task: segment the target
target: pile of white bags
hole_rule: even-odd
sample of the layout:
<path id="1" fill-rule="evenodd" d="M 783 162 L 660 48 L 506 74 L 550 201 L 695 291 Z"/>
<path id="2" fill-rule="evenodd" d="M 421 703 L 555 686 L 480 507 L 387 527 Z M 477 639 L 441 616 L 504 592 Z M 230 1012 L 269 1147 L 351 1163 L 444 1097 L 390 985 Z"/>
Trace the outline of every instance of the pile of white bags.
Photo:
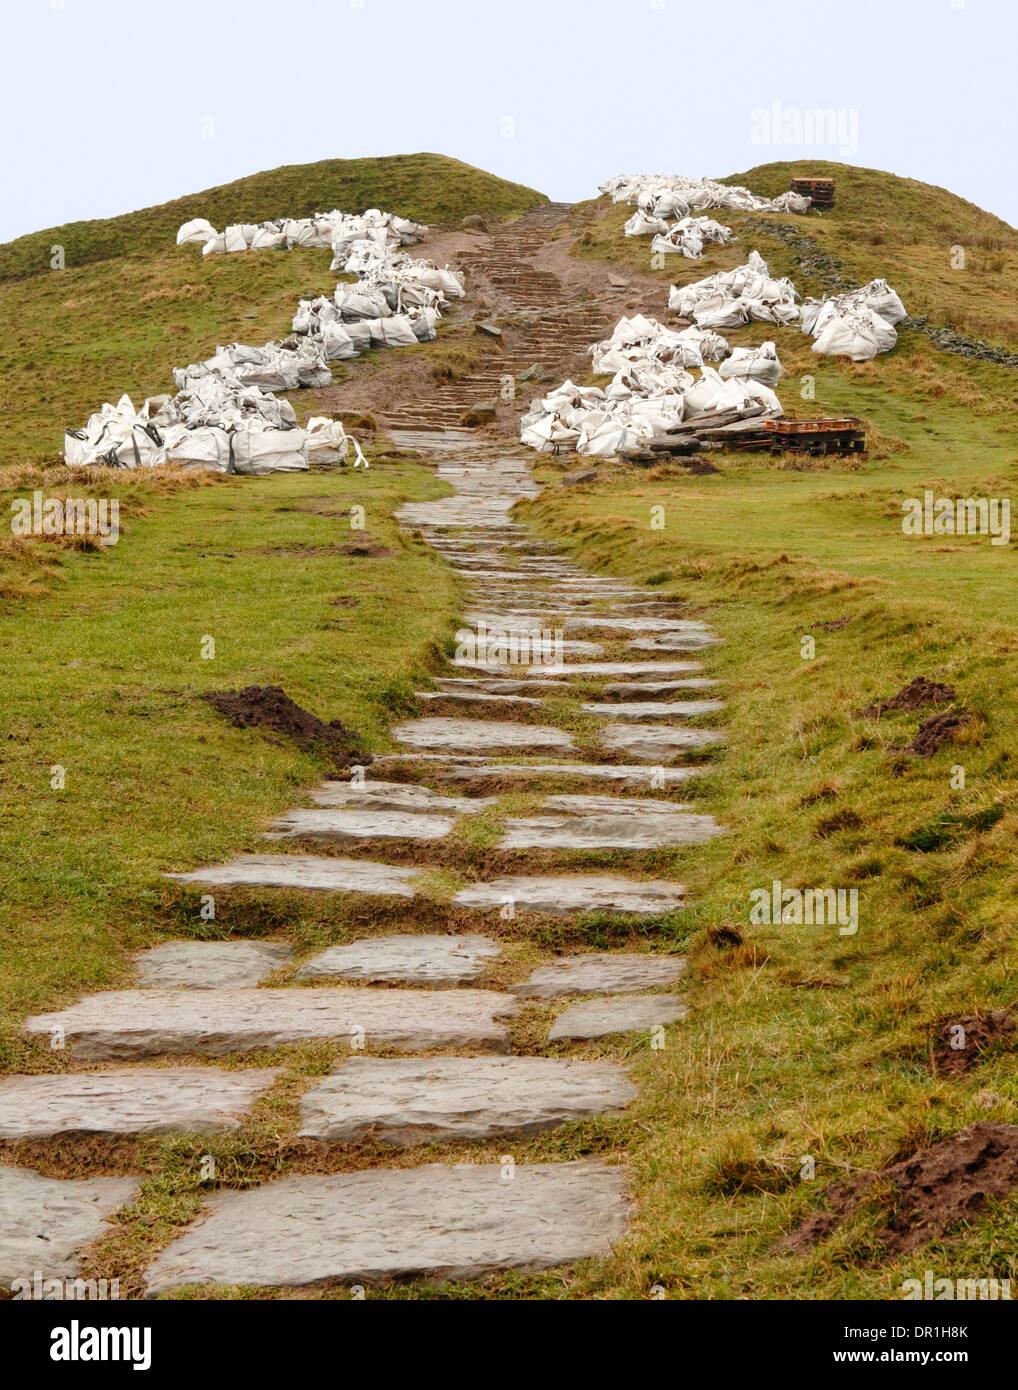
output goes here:
<path id="1" fill-rule="evenodd" d="M 109 466 L 128 469 L 166 465 L 204 468 L 218 472 L 259 476 L 278 471 L 307 470 L 311 464 L 344 463 L 352 443 L 357 465 L 367 464 L 356 440 L 346 434 L 341 422 L 327 417 L 312 417 L 304 429 L 298 428 L 287 402 L 272 402 L 287 409 L 277 422 L 227 407 L 214 413 L 218 423 L 188 422 L 177 408 L 182 396 L 172 400 L 166 395 L 148 399 L 137 412 L 126 394 L 115 405 L 106 404 L 90 418 L 84 429 L 65 433 L 65 462 L 70 466 Z"/>
<path id="2" fill-rule="evenodd" d="M 743 380 L 753 380 L 771 388 L 775 387 L 781 375 L 782 369 L 774 342 L 766 341 L 758 347 L 738 347 L 733 349 L 729 357 L 721 363 L 718 374 L 724 380 L 738 379 Z"/>
<path id="3" fill-rule="evenodd" d="M 771 388 L 781 371 L 773 342 L 756 349 L 738 349 L 727 359 L 735 363 L 733 370 L 719 372 L 704 363 L 706 358 L 721 359 L 730 349 L 718 334 L 694 326 L 676 333 L 651 318 L 637 315 L 621 319 L 610 337 L 590 347 L 594 374 L 613 376 L 607 388 L 578 386 L 568 380 L 543 398 L 535 400 L 521 422 L 521 441 L 544 453 L 574 448 L 581 455 L 607 457 L 637 447 L 684 421 L 722 412 L 750 410 L 772 416 L 784 414 L 779 401 Z M 701 376 L 695 378 L 686 368 L 699 367 Z"/>
<path id="4" fill-rule="evenodd" d="M 735 235 L 731 228 L 706 217 L 686 217 L 675 223 L 664 232 L 654 236 L 651 252 L 666 254 L 680 253 L 691 260 L 702 257 L 705 244 L 711 242 L 724 245 L 733 240 Z"/>
<path id="5" fill-rule="evenodd" d="M 202 243 L 204 255 L 223 254 L 252 249 L 288 249 L 299 246 L 341 249 L 359 239 L 372 238 L 381 248 L 413 244 L 425 230 L 421 224 L 373 208 L 357 215 L 335 210 L 308 218 L 268 220 L 257 224 L 232 224 L 219 234 L 207 219 L 196 218 L 182 224 L 177 233 L 177 244 Z"/>
<path id="6" fill-rule="evenodd" d="M 906 310 L 899 296 L 883 279 L 876 279 L 860 289 L 829 298 L 806 300 L 801 307 L 802 331 L 816 338 L 811 350 L 819 354 L 845 356 L 855 361 L 866 361 L 894 347 L 898 339 L 894 325 L 906 317 Z"/>
<path id="7" fill-rule="evenodd" d="M 592 369 L 597 375 L 612 374 L 632 366 L 645 367 L 652 365 L 675 364 L 683 368 L 703 366 L 705 361 L 718 361 L 729 352 L 727 341 L 716 333 L 693 326 L 680 331 L 668 329 L 651 317 L 639 314 L 621 318 L 610 337 L 592 346 L 589 350 L 592 357 Z"/>
<path id="8" fill-rule="evenodd" d="M 608 180 L 600 186 L 600 191 L 610 197 L 612 201 L 634 204 L 649 218 L 685 218 L 692 212 L 701 212 L 715 208 L 728 208 L 742 212 L 760 212 L 805 213 L 810 205 L 810 198 L 789 191 L 774 199 L 759 197 L 743 187 L 724 185 L 705 178 L 696 179 L 683 176 L 659 175 L 621 175 Z"/>
<path id="9" fill-rule="evenodd" d="M 359 284 L 339 283 L 332 298 L 300 299 L 293 322 L 294 338 L 255 346 L 233 343 L 203 361 L 173 370 L 177 395 L 149 398 L 138 412 L 127 395 L 93 415 L 84 429 L 65 432 L 65 461 L 73 465 L 102 464 L 127 468 L 171 464 L 255 475 L 345 461 L 351 443 L 359 465 L 366 462 L 357 441 L 346 435 L 340 422 L 314 416 L 304 429 L 298 429 L 293 406 L 273 393 L 328 385 L 332 379 L 329 363 L 354 357 L 371 348 L 409 346 L 436 338 L 440 307 L 464 294 L 463 276 L 395 249 L 415 241 L 424 228 L 415 223 L 372 209 L 357 217 L 337 211 L 313 218 L 233 225 L 220 234 L 204 218 L 182 224 L 176 242 L 202 244 L 205 255 L 252 248 L 301 245 L 331 247 L 334 267 L 359 276 Z"/>
<path id="10" fill-rule="evenodd" d="M 683 317 L 693 319 L 699 327 L 716 329 L 733 328 L 750 321 L 763 321 L 785 326 L 799 319 L 800 311 L 795 302 L 796 292 L 791 280 L 771 278 L 767 264 L 757 251 L 752 251 L 746 263 L 730 271 L 720 272 L 692 284 L 671 287 L 667 305 Z"/>

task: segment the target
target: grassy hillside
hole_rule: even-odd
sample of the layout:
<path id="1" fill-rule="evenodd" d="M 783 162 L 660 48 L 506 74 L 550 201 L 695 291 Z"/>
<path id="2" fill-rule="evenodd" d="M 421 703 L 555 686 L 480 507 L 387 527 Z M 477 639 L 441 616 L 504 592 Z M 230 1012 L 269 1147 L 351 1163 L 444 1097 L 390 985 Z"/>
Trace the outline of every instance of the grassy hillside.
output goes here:
<path id="1" fill-rule="evenodd" d="M 237 340 L 260 343 L 289 331 L 298 295 L 333 292 L 328 251 L 302 248 L 202 259 L 198 246 L 175 247 L 176 230 L 184 220 L 202 214 L 220 228 L 232 221 L 260 220 L 277 214 L 302 215 L 336 206 L 357 212 L 371 205 L 434 223 L 456 223 L 471 212 L 507 218 L 545 201 L 542 195 L 446 157 L 424 154 L 283 167 L 153 208 L 100 222 L 67 224 L 0 246 L 0 371 L 4 433 L 0 464 L 52 462 L 62 449 L 64 427 L 79 427 L 100 404 L 127 391 L 138 404 L 145 396 L 172 389 L 171 369 L 208 356 L 217 344 Z M 50 270 L 50 247 L 65 247 L 66 269 Z"/>
<path id="2" fill-rule="evenodd" d="M 281 166 L 152 207 L 108 219 L 76 222 L 26 235 L 0 247 L 0 280 L 48 273 L 52 245 L 63 245 L 67 267 L 74 267 L 124 256 L 146 255 L 172 245 L 178 226 L 193 217 L 206 217 L 220 230 L 229 223 L 259 221 L 280 216 L 300 217 L 335 207 L 357 213 L 371 206 L 433 224 L 450 226 L 472 212 L 506 218 L 547 201 L 544 195 L 444 155 L 421 153 L 373 158 L 324 160 L 312 164 Z"/>
<path id="3" fill-rule="evenodd" d="M 740 240 L 726 247 L 710 247 L 701 262 L 668 255 L 664 270 L 651 267 L 650 237 L 625 238 L 621 229 L 634 208 L 600 199 L 584 205 L 580 215 L 586 223 L 579 254 L 637 268 L 666 282 L 686 283 L 743 262 L 751 249 L 758 249 L 776 273 L 791 275 L 802 294 L 823 292 L 826 257 L 842 264 L 833 271 L 862 283 L 880 275 L 896 287 L 913 317 L 929 313 L 933 321 L 996 344 L 1018 348 L 1018 232 L 1000 219 L 945 190 L 894 174 L 823 161 L 769 163 L 722 179 L 770 197 L 788 189 L 792 176 L 834 177 L 837 184 L 836 206 L 829 212 L 810 211 L 806 216 L 762 214 L 749 217 L 723 209 L 718 218 L 736 231 Z M 759 224 L 790 228 L 816 242 L 816 248 L 795 249 L 762 229 Z M 957 246 L 964 249 L 964 269 L 958 266 Z"/>

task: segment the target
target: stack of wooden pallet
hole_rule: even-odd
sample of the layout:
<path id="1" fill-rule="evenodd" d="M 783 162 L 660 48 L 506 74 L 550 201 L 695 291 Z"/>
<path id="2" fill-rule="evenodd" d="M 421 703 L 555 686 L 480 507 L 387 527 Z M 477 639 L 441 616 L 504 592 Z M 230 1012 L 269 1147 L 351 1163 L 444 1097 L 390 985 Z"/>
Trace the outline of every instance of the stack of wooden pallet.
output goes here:
<path id="1" fill-rule="evenodd" d="M 761 412 L 725 412 L 686 421 L 631 448 L 620 450 L 620 457 L 639 462 L 660 461 L 663 457 L 690 455 L 708 449 L 721 449 L 775 453 L 796 452 L 815 455 L 860 453 L 865 451 L 865 434 L 863 424 L 856 417 L 832 417 L 813 420 L 792 420 L 764 417 Z"/>
<path id="2" fill-rule="evenodd" d="M 823 178 L 796 177 L 791 180 L 791 191 L 811 198 L 813 206 L 822 209 L 828 209 L 834 206 L 835 194 L 835 183 L 833 179 Z"/>

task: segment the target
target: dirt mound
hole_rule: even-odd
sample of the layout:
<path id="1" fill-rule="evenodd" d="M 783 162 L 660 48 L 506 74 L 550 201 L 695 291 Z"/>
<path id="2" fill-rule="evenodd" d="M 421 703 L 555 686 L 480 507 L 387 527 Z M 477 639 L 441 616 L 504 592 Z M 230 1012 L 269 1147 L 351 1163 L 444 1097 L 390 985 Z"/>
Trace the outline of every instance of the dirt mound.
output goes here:
<path id="1" fill-rule="evenodd" d="M 934 704 L 943 704 L 955 699 L 956 693 L 953 688 L 922 676 L 918 676 L 889 699 L 873 704 L 860 712 L 860 717 L 876 719 L 881 717 L 884 713 L 895 711 L 911 711 Z"/>
<path id="2" fill-rule="evenodd" d="M 913 739 L 902 751 L 926 757 L 930 756 L 946 741 L 950 740 L 967 720 L 967 716 L 951 711 L 946 711 L 928 719 L 921 723 Z"/>
<path id="3" fill-rule="evenodd" d="M 941 1019 L 936 1026 L 936 1041 L 933 1052 L 932 1069 L 936 1074 L 946 1076 L 962 1076 L 979 1064 L 985 1051 L 996 1044 L 1009 1040 L 1015 1032 L 1016 1024 L 1007 1011 L 1000 1008 L 984 1016 L 965 1016 Z"/>
<path id="4" fill-rule="evenodd" d="M 879 1235 L 890 1255 L 908 1253 L 977 1215 L 988 1199 L 1002 1198 L 1018 1187 L 1018 1127 L 997 1122 L 979 1122 L 877 1173 L 867 1173 L 827 1189 L 828 1209 L 814 1214 L 778 1243 L 779 1251 L 804 1252 L 829 1235 L 873 1193 L 889 1189 L 891 1210 L 888 1222 Z"/>
<path id="5" fill-rule="evenodd" d="M 201 697 L 229 719 L 234 727 L 264 729 L 289 738 L 303 750 L 327 754 L 338 767 L 369 763 L 372 757 L 362 749 L 359 737 L 336 719 L 327 724 L 295 703 L 279 686 L 253 686 L 241 690 L 211 692 Z"/>

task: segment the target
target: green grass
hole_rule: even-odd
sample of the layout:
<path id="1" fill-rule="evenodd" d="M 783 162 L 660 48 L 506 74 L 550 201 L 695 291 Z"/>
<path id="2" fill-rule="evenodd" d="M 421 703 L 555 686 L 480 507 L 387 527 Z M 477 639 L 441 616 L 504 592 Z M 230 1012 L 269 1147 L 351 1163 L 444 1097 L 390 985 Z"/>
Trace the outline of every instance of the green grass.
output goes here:
<path id="1" fill-rule="evenodd" d="M 250 730 L 236 730 L 199 698 L 203 691 L 279 683 L 292 698 L 324 719 L 339 718 L 375 749 L 386 742 L 390 691 L 428 669 L 448 635 L 455 608 L 454 579 L 430 550 L 399 533 L 391 514 L 403 499 L 444 494 L 425 469 L 392 459 L 371 469 L 216 481 L 161 497 L 126 523 L 119 544 L 97 555 L 63 551 L 45 594 L 7 607 L 0 625 L 0 701 L 3 750 L 0 854 L 5 884 L 5 920 L 0 936 L 0 1032 L 9 1058 L 19 1020 L 36 1007 L 124 979 L 126 954 L 160 930 L 161 871 L 218 859 L 244 845 L 257 849 L 261 828 L 327 771 L 326 762 Z M 371 557 L 347 557 L 339 548 L 366 535 L 389 552 Z M 366 531 L 351 531 L 348 511 L 355 502 L 366 508 Z M 51 789 L 51 767 L 66 768 L 64 790 Z M 215 637 L 215 659 L 202 659 L 200 642 Z M 117 496 L 118 474 L 106 486 Z"/>
<path id="2" fill-rule="evenodd" d="M 259 343 L 288 333 L 299 296 L 332 293 L 336 280 L 328 250 L 300 248 L 202 258 L 200 246 L 174 246 L 179 224 L 200 214 L 217 225 L 339 208 L 357 212 L 371 205 L 440 225 L 455 225 L 470 212 L 506 219 L 546 201 L 542 195 L 441 155 L 420 154 L 283 167 L 122 217 L 49 229 L 0 246 L 0 403 L 5 425 L 0 464 L 53 462 L 63 449 L 63 429 L 81 427 L 93 411 L 127 391 L 138 406 L 146 396 L 172 390 L 172 369 L 209 356 L 218 344 L 236 341 Z M 66 269 L 50 269 L 51 246 L 64 246 Z"/>
<path id="3" fill-rule="evenodd" d="M 227 224 L 306 216 L 334 208 L 357 213 L 373 207 L 432 224 L 450 227 L 472 212 L 495 217 L 511 217 L 548 200 L 544 195 L 449 157 L 426 152 L 373 158 L 324 160 L 309 164 L 281 166 L 159 205 L 107 219 L 71 223 L 32 233 L 0 246 L 0 279 L 29 277 L 49 273 L 52 246 L 63 245 L 68 268 L 98 261 L 150 255 L 173 245 L 179 225 L 192 218 L 205 217 L 220 231 Z"/>
<path id="4" fill-rule="evenodd" d="M 571 1296 L 631 1297 L 660 1281 L 675 1298 L 897 1298 L 902 1280 L 928 1269 L 1014 1274 L 1018 1202 L 1013 1196 L 913 1257 L 882 1263 L 875 1235 L 881 1208 L 874 1201 L 809 1256 L 776 1255 L 773 1242 L 820 1202 L 826 1185 L 858 1169 L 882 1166 L 977 1119 L 1018 1122 L 1018 1070 L 1013 1052 L 997 1055 L 960 1080 L 935 1079 L 926 1069 L 936 1019 L 1015 1005 L 1014 911 L 1018 802 L 1012 733 L 1018 714 L 1012 671 L 1018 636 L 1014 598 L 1014 549 L 967 537 L 905 538 L 899 501 L 929 485 L 960 494 L 1013 494 L 1016 473 L 1001 418 L 987 418 L 975 432 L 968 411 L 947 396 L 934 404 L 881 393 L 873 372 L 861 403 L 858 372 L 826 367 L 825 400 L 848 403 L 908 447 L 861 464 L 789 471 L 796 461 L 721 457 L 718 475 L 693 478 L 674 464 L 646 472 L 608 467 L 594 486 L 547 490 L 516 512 L 590 568 L 658 586 L 712 621 L 726 641 L 707 656 L 708 672 L 725 682 L 727 746 L 689 798 L 731 829 L 681 865 L 691 904 L 676 936 L 691 948 L 691 1014 L 664 1053 L 640 1058 L 641 1110 L 627 1148 L 640 1203 L 637 1234 L 617 1259 L 570 1288 Z M 970 722 L 929 760 L 896 753 L 933 709 L 867 721 L 858 712 L 921 673 L 951 684 Z M 857 888 L 861 905 L 859 934 L 843 938 L 832 928 L 750 924 L 751 891 L 778 879 L 787 886 Z M 745 941 L 730 951 L 710 945 L 708 930 L 736 924 Z M 653 505 L 665 506 L 665 530 L 649 527 Z M 798 1176 L 806 1154 L 816 1161 L 813 1181 Z M 816 657 L 803 659 L 801 642 L 814 636 Z M 564 459 L 542 467 L 550 481 L 568 462 Z"/>
<path id="5" fill-rule="evenodd" d="M 817 253 L 835 257 L 845 265 L 842 273 L 864 283 L 877 276 L 885 278 L 898 290 L 910 315 L 929 314 L 936 325 L 946 325 L 1001 346 L 1018 347 L 1018 318 L 1014 307 L 1018 289 L 1018 232 L 1003 221 L 943 189 L 884 172 L 822 161 L 765 164 L 721 181 L 745 185 L 760 195 L 774 196 L 788 188 L 791 177 L 812 174 L 837 180 L 836 204 L 832 211 L 796 215 L 755 214 L 751 220 L 788 227 L 817 241 Z M 747 216 L 724 208 L 711 214 L 735 230 L 740 240 L 725 247 L 708 246 L 701 261 L 688 261 L 677 255 L 665 256 L 663 270 L 651 265 L 651 237 L 623 237 L 622 227 L 635 208 L 601 198 L 579 206 L 575 217 L 582 233 L 576 252 L 584 257 L 632 267 L 667 283 L 688 283 L 744 262 L 751 248 L 759 250 L 776 275 L 791 275 L 802 294 L 823 292 L 819 277 L 800 269 L 792 249 L 779 240 L 747 226 Z M 964 268 L 955 268 L 957 246 L 964 250 Z"/>

